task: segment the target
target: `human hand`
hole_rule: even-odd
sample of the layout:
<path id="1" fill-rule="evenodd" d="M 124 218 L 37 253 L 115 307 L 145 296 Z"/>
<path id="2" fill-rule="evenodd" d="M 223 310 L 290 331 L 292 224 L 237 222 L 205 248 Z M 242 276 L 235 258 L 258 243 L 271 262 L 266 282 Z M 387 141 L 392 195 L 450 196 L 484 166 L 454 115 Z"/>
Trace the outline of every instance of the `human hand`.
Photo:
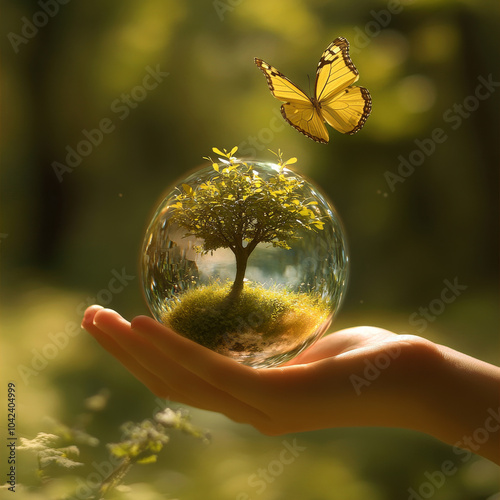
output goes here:
<path id="1" fill-rule="evenodd" d="M 358 327 L 346 329 L 324 337 L 291 361 L 277 368 L 253 369 L 203 347 L 179 335 L 150 318 L 142 316 L 136 318 L 130 323 L 113 311 L 93 306 L 86 311 L 82 326 L 107 350 L 156 395 L 203 409 L 222 413 L 235 421 L 250 424 L 265 434 L 272 435 L 342 426 L 391 426 L 416 428 L 422 424 L 423 413 L 419 406 L 422 396 L 415 381 L 422 378 L 422 368 L 436 355 L 434 344 L 418 337 L 395 334 L 386 330 L 372 327 Z"/>
<path id="2" fill-rule="evenodd" d="M 150 318 L 141 315 L 129 322 L 114 311 L 91 305 L 86 311 L 82 325 L 97 341 L 157 396 L 203 409 L 222 413 L 235 421 L 252 425 L 264 434 L 273 435 L 336 427 L 369 426 L 397 427 L 416 430 L 432 435 L 454 447 L 472 451 L 500 464 L 500 455 L 497 443 L 500 429 L 500 368 L 416 336 L 400 335 L 378 328 L 364 326 L 345 329 L 324 337 L 289 362 L 279 367 L 266 369 L 253 369 L 203 347 L 179 335 Z"/>

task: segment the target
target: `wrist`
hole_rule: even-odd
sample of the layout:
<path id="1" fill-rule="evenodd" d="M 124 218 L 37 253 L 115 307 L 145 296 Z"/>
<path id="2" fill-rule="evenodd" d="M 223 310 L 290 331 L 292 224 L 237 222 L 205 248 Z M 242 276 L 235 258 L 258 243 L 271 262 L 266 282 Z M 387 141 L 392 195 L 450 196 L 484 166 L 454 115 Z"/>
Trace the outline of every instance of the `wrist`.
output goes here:
<path id="1" fill-rule="evenodd" d="M 427 353 L 427 360 L 424 367 L 427 372 L 427 389 L 421 396 L 423 404 L 434 416 L 424 423 L 426 432 L 454 447 L 454 452 L 461 455 L 464 461 L 474 453 L 488 458 L 496 463 L 500 463 L 500 454 L 498 445 L 500 426 L 500 368 L 473 358 L 444 346 L 434 344 L 434 354 Z"/>

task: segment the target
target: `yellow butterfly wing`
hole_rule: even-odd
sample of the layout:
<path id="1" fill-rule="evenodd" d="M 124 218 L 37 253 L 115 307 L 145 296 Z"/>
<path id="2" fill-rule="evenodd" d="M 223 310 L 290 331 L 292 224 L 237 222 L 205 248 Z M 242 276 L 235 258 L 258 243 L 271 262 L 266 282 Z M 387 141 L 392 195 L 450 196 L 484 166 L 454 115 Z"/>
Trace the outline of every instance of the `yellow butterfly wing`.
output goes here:
<path id="1" fill-rule="evenodd" d="M 315 90 L 315 99 L 319 106 L 321 115 L 327 123 L 340 132 L 346 134 L 354 134 L 362 128 L 371 111 L 371 96 L 366 88 L 351 85 L 359 79 L 359 74 L 349 56 L 349 43 L 345 38 L 339 37 L 331 43 L 323 53 L 317 68 Z"/>
<path id="2" fill-rule="evenodd" d="M 254 59 L 256 64 L 265 76 L 270 90 L 275 97 L 280 100 L 285 102 L 296 101 L 296 102 L 309 103 L 312 107 L 312 103 L 309 97 L 284 75 L 275 68 L 262 60 L 257 58 Z"/>
<path id="3" fill-rule="evenodd" d="M 281 112 L 286 121 L 300 132 L 318 142 L 327 143 L 329 139 L 329 135 L 325 125 L 325 121 L 338 131 L 347 134 L 353 134 L 362 128 L 371 111 L 371 97 L 368 91 L 364 87 L 351 86 L 360 77 L 349 56 L 349 43 L 345 38 L 339 37 L 332 42 L 323 53 L 317 68 L 315 87 L 315 97 L 311 99 L 282 73 L 272 66 L 255 57 L 255 62 L 264 74 L 270 90 L 275 97 L 285 103 L 281 107 Z"/>
<path id="4" fill-rule="evenodd" d="M 320 114 L 318 108 L 308 96 L 284 75 L 272 66 L 260 59 L 255 58 L 255 63 L 264 74 L 271 92 L 275 97 L 285 103 L 281 107 L 281 112 L 285 120 L 292 126 L 305 135 L 318 142 L 327 143 L 329 138 L 328 132 L 324 124 L 324 120 Z"/>
<path id="5" fill-rule="evenodd" d="M 281 106 L 281 112 L 286 121 L 300 132 L 310 138 L 321 143 L 327 143 L 329 139 L 328 131 L 324 123 L 324 119 L 312 103 L 306 104 L 295 102 L 289 102 L 291 103 L 286 103 Z"/>
<path id="6" fill-rule="evenodd" d="M 328 124 L 340 132 L 351 135 L 359 131 L 364 125 L 371 111 L 371 97 L 367 89 L 363 87 L 354 86 L 346 89 L 336 94 L 327 101 L 321 103 L 321 115 Z"/>

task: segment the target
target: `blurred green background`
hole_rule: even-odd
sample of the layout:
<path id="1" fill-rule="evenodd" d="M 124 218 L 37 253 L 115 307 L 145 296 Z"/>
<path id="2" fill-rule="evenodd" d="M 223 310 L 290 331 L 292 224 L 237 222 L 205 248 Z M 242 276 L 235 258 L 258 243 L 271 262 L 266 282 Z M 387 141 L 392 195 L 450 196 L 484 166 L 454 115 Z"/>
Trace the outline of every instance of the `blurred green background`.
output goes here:
<path id="1" fill-rule="evenodd" d="M 142 296 L 138 259 L 146 224 L 168 186 L 202 162 L 213 146 L 228 149 L 239 144 L 241 154 L 272 160 L 268 147 L 299 158 L 298 169 L 326 190 L 343 220 L 349 240 L 351 267 L 349 290 L 333 328 L 368 324 L 421 335 L 498 365 L 498 245 L 499 87 L 486 81 L 500 82 L 498 38 L 500 5 L 493 1 L 388 1 L 330 2 L 323 0 L 220 0 L 216 1 L 110 0 L 106 2 L 2 0 L 1 181 L 2 208 L 0 221 L 2 344 L 2 380 L 17 383 L 18 435 L 30 437 L 48 428 L 47 415 L 73 425 L 84 408 L 83 400 L 105 387 L 112 393 L 107 407 L 93 421 L 88 431 L 109 441 L 118 440 L 122 421 L 147 419 L 158 404 L 153 396 L 78 327 L 86 304 L 99 301 L 129 317 L 148 312 Z M 211 430 L 214 440 L 208 447 L 188 437 L 175 437 L 156 466 L 137 467 L 126 480 L 135 484 L 132 498 L 227 499 L 404 499 L 428 480 L 424 473 L 438 470 L 445 459 L 456 460 L 458 471 L 432 492 L 432 499 L 498 499 L 497 468 L 477 457 L 461 463 L 450 448 L 427 436 L 408 431 L 380 429 L 338 429 L 269 439 L 213 413 L 192 410 L 194 424 Z M 361 133 L 346 137 L 330 129 L 330 144 L 318 145 L 286 125 L 253 58 L 258 56 L 279 69 L 307 92 L 313 85 L 316 66 L 323 49 L 339 35 L 351 42 L 351 56 L 373 100 L 373 111 Z M 306 449 L 262 490 L 248 481 L 258 469 L 267 467 L 294 438 Z M 468 287 L 429 321 L 413 315 L 439 297 L 446 279 Z M 19 482 L 36 485 L 30 466 L 19 464 Z M 108 288 L 115 272 L 122 276 L 122 291 L 114 292 Z M 397 167 L 405 159 L 415 164 L 412 172 Z M 105 451 L 89 460 L 106 460 Z"/>

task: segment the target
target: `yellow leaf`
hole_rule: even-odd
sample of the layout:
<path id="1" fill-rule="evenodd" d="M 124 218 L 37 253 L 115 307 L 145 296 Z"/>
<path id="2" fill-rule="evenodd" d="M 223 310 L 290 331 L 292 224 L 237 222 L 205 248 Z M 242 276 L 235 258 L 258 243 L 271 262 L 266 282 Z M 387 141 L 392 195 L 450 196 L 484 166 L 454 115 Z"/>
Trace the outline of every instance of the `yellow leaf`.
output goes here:
<path id="1" fill-rule="evenodd" d="M 213 163 L 212 165 L 215 171 L 219 172 L 219 165 L 217 163 Z"/>
<path id="2" fill-rule="evenodd" d="M 214 152 L 220 155 L 225 156 L 227 155 L 221 151 L 217 148 L 213 147 L 212 150 Z"/>
<path id="3" fill-rule="evenodd" d="M 319 229 L 323 229 L 324 225 L 324 223 L 322 222 L 315 222 L 314 225 Z"/>
<path id="4" fill-rule="evenodd" d="M 293 157 L 289 159 L 284 163 L 283 167 L 284 166 L 285 166 L 293 164 L 297 162 L 297 158 L 295 157 Z"/>
<path id="5" fill-rule="evenodd" d="M 124 449 L 120 446 L 113 446 L 113 449 L 112 447 L 111 452 L 115 457 L 120 458 L 127 455 L 128 453 L 128 451 Z"/>
<path id="6" fill-rule="evenodd" d="M 148 457 L 146 457 L 137 461 L 138 464 L 142 464 L 155 463 L 157 460 L 157 455 L 152 455 Z"/>
<path id="7" fill-rule="evenodd" d="M 229 154 L 229 156 L 233 156 L 234 154 L 238 149 L 238 147 L 236 146 L 234 147 L 233 147 Z"/>
<path id="8" fill-rule="evenodd" d="M 184 190 L 188 195 L 192 195 L 193 191 L 192 187 L 186 184 L 182 184 L 182 186 Z"/>

